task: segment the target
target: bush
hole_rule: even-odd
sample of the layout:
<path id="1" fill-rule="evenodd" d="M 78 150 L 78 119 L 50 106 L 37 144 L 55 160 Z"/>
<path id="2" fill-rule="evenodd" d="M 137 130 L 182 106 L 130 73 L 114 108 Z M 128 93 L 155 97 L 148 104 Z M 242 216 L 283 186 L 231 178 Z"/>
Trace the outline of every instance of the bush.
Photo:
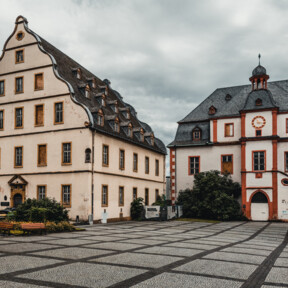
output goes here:
<path id="1" fill-rule="evenodd" d="M 163 193 L 160 197 L 160 195 L 158 195 L 156 201 L 151 205 L 154 206 L 159 206 L 164 207 L 170 204 L 167 203 L 166 197 Z"/>
<path id="2" fill-rule="evenodd" d="M 203 172 L 195 175 L 194 185 L 193 189 L 187 189 L 184 191 L 180 191 L 176 204 L 183 205 L 183 217 L 192 218 L 217 219 L 218 220 L 229 220 L 240 219 L 240 205 L 236 199 L 241 195 L 241 188 L 239 183 L 233 181 L 229 175 L 221 175 L 219 171 L 211 171 L 207 172 Z"/>
<path id="3" fill-rule="evenodd" d="M 49 232 L 61 232 L 68 231 L 70 232 L 75 230 L 75 227 L 71 224 L 69 222 L 63 221 L 58 223 L 52 222 L 46 222 L 45 225 L 48 233 Z"/>
<path id="4" fill-rule="evenodd" d="M 144 207 L 143 203 L 144 199 L 140 197 L 131 202 L 130 212 L 132 220 L 141 220 Z"/>
<path id="5" fill-rule="evenodd" d="M 18 221 L 43 222 L 50 221 L 56 223 L 69 220 L 68 215 L 68 210 L 66 209 L 58 202 L 54 199 L 46 198 L 41 200 L 32 199 L 28 199 L 23 203 L 16 208 L 15 213 L 15 220 Z"/>

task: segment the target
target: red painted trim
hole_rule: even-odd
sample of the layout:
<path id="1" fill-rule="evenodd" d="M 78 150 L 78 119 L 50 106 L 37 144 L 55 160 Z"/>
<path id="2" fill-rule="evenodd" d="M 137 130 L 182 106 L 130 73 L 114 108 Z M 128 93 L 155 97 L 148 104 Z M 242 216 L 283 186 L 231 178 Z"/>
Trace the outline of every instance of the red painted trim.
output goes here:
<path id="1" fill-rule="evenodd" d="M 224 136 L 227 137 L 234 137 L 234 123 L 232 122 L 230 123 L 225 123 L 224 126 Z M 227 125 L 232 125 L 232 135 L 226 135 L 226 126 L 229 126 Z"/>
<path id="2" fill-rule="evenodd" d="M 196 175 L 191 173 L 190 172 L 190 158 L 198 158 L 199 160 L 199 174 L 201 170 L 200 169 L 200 156 L 188 156 L 188 175 Z"/>
<path id="3" fill-rule="evenodd" d="M 278 217 L 278 177 L 277 173 L 278 167 L 277 148 L 278 145 L 276 140 L 274 140 L 272 141 L 273 157 L 272 178 L 273 194 L 273 219 L 277 219 Z M 276 128 L 276 134 L 277 132 L 277 126 Z M 277 124 L 277 119 L 276 121 L 276 126 Z M 277 113 L 276 116 L 277 118 Z"/>
<path id="4" fill-rule="evenodd" d="M 213 142 L 217 142 L 217 120 L 215 119 L 213 119 Z"/>
<path id="5" fill-rule="evenodd" d="M 288 133 L 288 118 L 286 118 L 286 133 Z"/>
<path id="6" fill-rule="evenodd" d="M 221 154 L 221 159 L 220 157 L 221 161 L 221 174 L 224 174 L 223 167 L 223 161 L 222 157 L 225 156 L 232 156 L 232 172 L 229 174 L 233 175 L 234 163 L 233 154 Z"/>
<path id="7" fill-rule="evenodd" d="M 241 113 L 241 137 L 244 138 L 246 137 L 245 134 L 246 136 L 245 129 L 246 131 L 245 126 L 245 121 L 246 115 L 245 113 Z"/>
<path id="8" fill-rule="evenodd" d="M 273 187 L 246 187 L 246 189 L 273 189 Z"/>
<path id="9" fill-rule="evenodd" d="M 244 142 L 242 143 L 241 144 L 241 185 L 242 203 L 242 210 L 244 215 L 246 215 L 246 178 L 246 173 L 243 172 L 246 172 L 246 143 Z M 245 118 L 244 119 L 245 121 Z"/>
<path id="10" fill-rule="evenodd" d="M 257 172 L 255 173 L 260 172 L 265 172 L 266 170 L 266 162 L 267 164 L 266 157 L 266 150 L 253 150 L 252 153 L 252 172 Z M 257 152 L 264 152 L 264 170 L 254 170 L 254 153 L 256 153 Z"/>
<path id="11" fill-rule="evenodd" d="M 277 135 L 277 110 L 273 110 L 272 113 L 272 135 L 275 136 Z"/>
<path id="12" fill-rule="evenodd" d="M 230 142 L 226 141 L 228 142 L 221 142 L 213 143 L 214 146 L 221 146 L 236 145 L 240 145 L 240 141 L 228 141 Z"/>

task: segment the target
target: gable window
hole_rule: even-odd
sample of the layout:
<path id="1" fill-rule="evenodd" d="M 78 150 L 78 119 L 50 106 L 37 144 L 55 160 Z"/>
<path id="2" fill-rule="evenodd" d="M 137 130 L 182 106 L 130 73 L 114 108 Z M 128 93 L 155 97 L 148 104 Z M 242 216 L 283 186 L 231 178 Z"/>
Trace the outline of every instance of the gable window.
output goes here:
<path id="1" fill-rule="evenodd" d="M 105 145 L 103 145 L 102 150 L 102 166 L 108 166 L 109 164 L 109 146 Z"/>
<path id="2" fill-rule="evenodd" d="M 262 136 L 262 130 L 261 129 L 257 129 L 256 131 L 255 129 L 255 133 L 256 137 L 258 137 Z"/>
<path id="3" fill-rule="evenodd" d="M 147 188 L 145 188 L 145 196 L 144 203 L 146 206 L 149 205 L 149 189 Z"/>
<path id="4" fill-rule="evenodd" d="M 258 98 L 257 100 L 256 98 L 255 105 L 258 106 L 262 106 L 262 99 Z"/>
<path id="5" fill-rule="evenodd" d="M 212 105 L 209 109 L 208 114 L 210 115 L 214 115 L 216 113 L 217 109 Z"/>
<path id="6" fill-rule="evenodd" d="M 229 94 L 226 94 L 225 99 L 226 101 L 230 101 L 232 98 L 233 97 Z"/>
<path id="7" fill-rule="evenodd" d="M 24 92 L 24 88 L 23 77 L 24 76 L 15 78 L 15 93 L 22 93 Z"/>
<path id="8" fill-rule="evenodd" d="M 0 110 L 0 130 L 4 130 L 4 110 Z"/>
<path id="9" fill-rule="evenodd" d="M 224 174 L 233 174 L 233 155 L 222 155 L 221 158 L 221 173 Z"/>
<path id="10" fill-rule="evenodd" d="M 133 171 L 136 172 L 138 171 L 138 154 L 137 153 L 133 153 Z"/>
<path id="11" fill-rule="evenodd" d="M 155 176 L 159 176 L 159 161 L 157 158 L 155 161 Z"/>
<path id="12" fill-rule="evenodd" d="M 89 148 L 88 147 L 85 151 L 85 163 L 91 163 L 91 149 Z"/>
<path id="13" fill-rule="evenodd" d="M 119 155 L 119 168 L 120 170 L 124 170 L 125 168 L 125 151 L 121 149 Z"/>
<path id="14" fill-rule="evenodd" d="M 37 188 L 37 200 L 42 200 L 46 198 L 46 186 L 44 185 L 38 185 Z"/>
<path id="15" fill-rule="evenodd" d="M 265 157 L 266 159 L 266 151 L 255 151 L 257 152 L 253 152 L 253 167 L 254 171 L 264 171 L 266 168 Z"/>
<path id="16" fill-rule="evenodd" d="M 62 165 L 68 165 L 72 164 L 72 160 L 71 149 L 72 143 L 70 142 L 66 143 L 62 143 Z"/>
<path id="17" fill-rule="evenodd" d="M 19 31 L 16 36 L 16 39 L 19 41 L 21 41 L 24 37 L 25 34 L 23 33 L 25 32 Z"/>
<path id="18" fill-rule="evenodd" d="M 23 107 L 19 107 L 21 108 L 15 108 L 15 128 L 23 128 Z"/>
<path id="19" fill-rule="evenodd" d="M 145 159 L 145 174 L 149 174 L 149 157 L 146 156 Z"/>
<path id="20" fill-rule="evenodd" d="M 20 147 L 15 147 L 14 150 L 15 148 L 14 155 L 14 167 L 17 168 L 23 167 L 23 148 L 22 146 Z"/>
<path id="21" fill-rule="evenodd" d="M 47 166 L 47 145 L 45 144 L 40 144 L 42 145 L 38 145 L 38 166 Z"/>
<path id="22" fill-rule="evenodd" d="M 225 123 L 225 137 L 233 137 L 234 135 L 234 123 Z"/>
<path id="23" fill-rule="evenodd" d="M 193 157 L 189 157 L 189 175 L 194 175 L 200 173 L 200 156 L 191 156 Z"/>
<path id="24" fill-rule="evenodd" d="M 108 186 L 106 185 L 102 185 L 101 205 L 103 207 L 108 207 Z"/>
<path id="25" fill-rule="evenodd" d="M 67 208 L 70 208 L 71 206 L 71 184 L 67 184 L 69 185 L 62 185 L 62 205 Z"/>
<path id="26" fill-rule="evenodd" d="M 5 96 L 5 80 L 0 80 L 0 96 Z"/>
<path id="27" fill-rule="evenodd" d="M 125 187 L 121 186 L 119 188 L 119 206 L 124 206 L 124 188 Z"/>
<path id="28" fill-rule="evenodd" d="M 44 105 L 42 104 L 40 105 L 36 105 L 35 108 L 35 126 L 43 126 L 44 124 Z"/>
<path id="29" fill-rule="evenodd" d="M 201 140 L 201 130 L 199 128 L 195 128 L 192 133 L 193 140 L 196 141 Z"/>
<path id="30" fill-rule="evenodd" d="M 43 90 L 44 88 L 44 84 L 43 73 L 38 73 L 40 74 L 35 74 L 34 85 L 34 90 Z"/>
<path id="31" fill-rule="evenodd" d="M 63 116 L 63 102 L 59 102 L 54 104 L 54 124 L 60 124 L 64 123 Z"/>
<path id="32" fill-rule="evenodd" d="M 133 188 L 132 200 L 136 200 L 137 198 L 137 189 L 138 188 L 134 187 Z"/>
<path id="33" fill-rule="evenodd" d="M 24 61 L 24 51 L 23 49 L 21 50 L 17 50 L 15 53 L 15 62 L 16 64 L 21 63 L 25 62 Z"/>

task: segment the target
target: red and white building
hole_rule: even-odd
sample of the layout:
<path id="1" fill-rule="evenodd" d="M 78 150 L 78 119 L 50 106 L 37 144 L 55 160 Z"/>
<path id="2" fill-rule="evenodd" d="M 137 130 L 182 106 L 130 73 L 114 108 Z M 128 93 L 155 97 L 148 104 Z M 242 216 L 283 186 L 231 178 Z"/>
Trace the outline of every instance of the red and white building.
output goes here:
<path id="1" fill-rule="evenodd" d="M 244 214 L 251 220 L 257 220 L 288 219 L 288 80 L 271 82 L 268 81 L 269 77 L 266 73 L 266 69 L 259 63 L 249 79 L 252 84 L 246 85 L 217 89 L 196 108 L 182 120 L 178 122 L 179 126 L 174 141 L 168 145 L 170 152 L 171 195 L 174 202 L 177 198 L 179 191 L 192 187 L 195 173 L 212 170 L 219 170 L 223 173 L 230 173 L 234 181 L 238 181 L 242 188 L 241 206 Z"/>

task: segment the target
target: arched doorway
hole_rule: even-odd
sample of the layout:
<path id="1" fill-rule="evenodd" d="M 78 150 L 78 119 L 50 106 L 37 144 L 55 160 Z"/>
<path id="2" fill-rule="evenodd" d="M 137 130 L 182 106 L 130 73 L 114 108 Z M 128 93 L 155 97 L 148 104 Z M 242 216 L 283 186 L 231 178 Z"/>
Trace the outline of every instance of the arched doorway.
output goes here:
<path id="1" fill-rule="evenodd" d="M 18 193 L 14 195 L 13 199 L 13 203 L 15 208 L 19 205 L 22 204 L 23 200 L 23 198 L 21 194 Z"/>
<path id="2" fill-rule="evenodd" d="M 264 193 L 260 192 L 256 192 L 252 198 L 251 203 L 251 220 L 256 221 L 268 221 L 269 217 L 269 209 L 268 200 Z"/>

